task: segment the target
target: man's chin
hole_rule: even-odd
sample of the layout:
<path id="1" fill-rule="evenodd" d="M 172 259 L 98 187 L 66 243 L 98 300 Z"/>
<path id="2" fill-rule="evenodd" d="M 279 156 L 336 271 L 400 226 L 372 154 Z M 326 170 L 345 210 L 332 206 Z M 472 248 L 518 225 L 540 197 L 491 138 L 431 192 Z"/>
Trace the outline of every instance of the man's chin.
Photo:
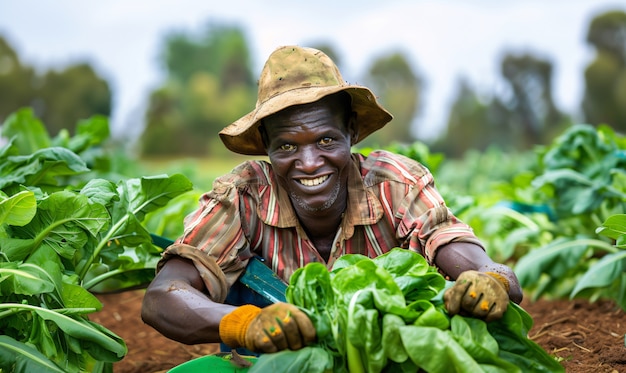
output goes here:
<path id="1" fill-rule="evenodd" d="M 338 184 L 335 184 L 330 193 L 324 193 L 324 195 L 308 196 L 303 196 L 291 191 L 291 197 L 292 203 L 302 210 L 308 212 L 323 212 L 332 209 L 337 201 L 342 187 Z"/>
<path id="2" fill-rule="evenodd" d="M 323 200 L 316 200 L 306 199 L 296 195 L 292 195 L 292 202 L 295 204 L 297 208 L 307 212 L 323 212 L 331 209 L 334 205 L 336 201 L 336 198 L 332 198 Z"/>

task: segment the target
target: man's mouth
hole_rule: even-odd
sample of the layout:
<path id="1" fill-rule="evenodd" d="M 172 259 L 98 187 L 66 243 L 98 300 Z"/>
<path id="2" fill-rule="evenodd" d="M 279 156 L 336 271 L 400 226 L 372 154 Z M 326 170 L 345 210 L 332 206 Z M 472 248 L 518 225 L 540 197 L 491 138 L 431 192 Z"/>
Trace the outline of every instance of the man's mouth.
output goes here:
<path id="1" fill-rule="evenodd" d="M 309 186 L 315 186 L 320 184 L 327 180 L 329 177 L 327 174 L 326 176 L 322 176 L 317 178 L 311 179 L 298 179 L 298 180 L 302 185 Z"/>

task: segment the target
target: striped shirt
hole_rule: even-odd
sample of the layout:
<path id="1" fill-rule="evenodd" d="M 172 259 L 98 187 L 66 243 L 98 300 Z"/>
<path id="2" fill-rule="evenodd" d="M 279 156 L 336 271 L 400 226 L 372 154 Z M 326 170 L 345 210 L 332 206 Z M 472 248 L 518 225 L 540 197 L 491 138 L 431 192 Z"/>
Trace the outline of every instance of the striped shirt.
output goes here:
<path id="1" fill-rule="evenodd" d="M 172 255 L 180 255 L 192 260 L 200 272 L 212 298 L 222 302 L 228 290 L 245 268 L 248 259 L 253 255 L 260 255 L 279 277 L 287 281 L 295 270 L 311 262 L 325 262 L 299 223 L 286 191 L 279 187 L 270 164 L 264 161 L 248 161 L 241 164 L 230 173 L 215 180 L 212 190 L 201 197 L 199 209 L 186 217 L 184 235 L 167 249 L 159 266 Z M 359 154 L 352 154 L 353 163 L 348 173 L 348 203 L 337 231 L 327 265 L 330 269 L 337 258 L 345 254 L 360 254 L 373 258 L 398 246 L 422 254 L 432 265 L 437 248 L 451 242 L 464 241 L 482 245 L 469 226 L 458 220 L 450 211 L 434 185 L 433 176 L 426 167 L 409 158 L 384 151 L 376 151 L 366 157 Z"/>

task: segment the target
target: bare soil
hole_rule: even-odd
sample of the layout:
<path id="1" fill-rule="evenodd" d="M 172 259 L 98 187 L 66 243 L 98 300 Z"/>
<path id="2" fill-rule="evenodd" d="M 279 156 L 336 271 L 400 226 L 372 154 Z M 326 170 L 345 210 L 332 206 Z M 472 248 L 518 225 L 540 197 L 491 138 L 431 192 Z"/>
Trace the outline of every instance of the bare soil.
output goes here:
<path id="1" fill-rule="evenodd" d="M 583 300 L 568 301 L 564 300 L 552 301 L 542 300 L 532 303 L 526 300 L 521 305 L 533 318 L 535 324 L 528 335 L 549 353 L 559 358 L 567 373 L 626 373 L 626 313 L 610 301 L 598 301 L 593 303 Z M 114 366 L 114 373 L 163 373 L 175 366 L 192 359 L 217 352 L 219 348 L 218 344 L 185 345 L 166 338 L 141 321 L 140 311 L 144 290 L 134 290 L 116 294 L 97 295 L 105 307 L 101 311 L 92 315 L 90 319 L 105 326 L 124 339 L 128 347 L 128 355 Z"/>

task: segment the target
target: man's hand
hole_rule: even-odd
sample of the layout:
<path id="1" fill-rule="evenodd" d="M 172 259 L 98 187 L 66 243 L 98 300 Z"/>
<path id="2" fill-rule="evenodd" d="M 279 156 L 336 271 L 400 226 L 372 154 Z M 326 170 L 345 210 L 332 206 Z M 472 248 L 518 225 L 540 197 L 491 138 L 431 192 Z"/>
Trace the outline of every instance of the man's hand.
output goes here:
<path id="1" fill-rule="evenodd" d="M 245 305 L 224 316 L 220 324 L 220 336 L 223 342 L 232 348 L 244 346 L 250 351 L 268 353 L 288 349 L 297 350 L 314 341 L 316 337 L 316 332 L 308 316 L 295 306 L 287 303 L 276 303 L 262 309 L 252 305 Z"/>
<path id="2" fill-rule="evenodd" d="M 452 287 L 445 292 L 444 297 L 444 302 L 447 310 L 450 315 L 461 314 L 465 314 L 488 321 L 492 321 L 501 318 L 507 308 L 509 302 L 508 289 L 508 281 L 502 276 L 496 273 L 486 272 L 484 273 L 472 270 L 461 273 Z"/>

